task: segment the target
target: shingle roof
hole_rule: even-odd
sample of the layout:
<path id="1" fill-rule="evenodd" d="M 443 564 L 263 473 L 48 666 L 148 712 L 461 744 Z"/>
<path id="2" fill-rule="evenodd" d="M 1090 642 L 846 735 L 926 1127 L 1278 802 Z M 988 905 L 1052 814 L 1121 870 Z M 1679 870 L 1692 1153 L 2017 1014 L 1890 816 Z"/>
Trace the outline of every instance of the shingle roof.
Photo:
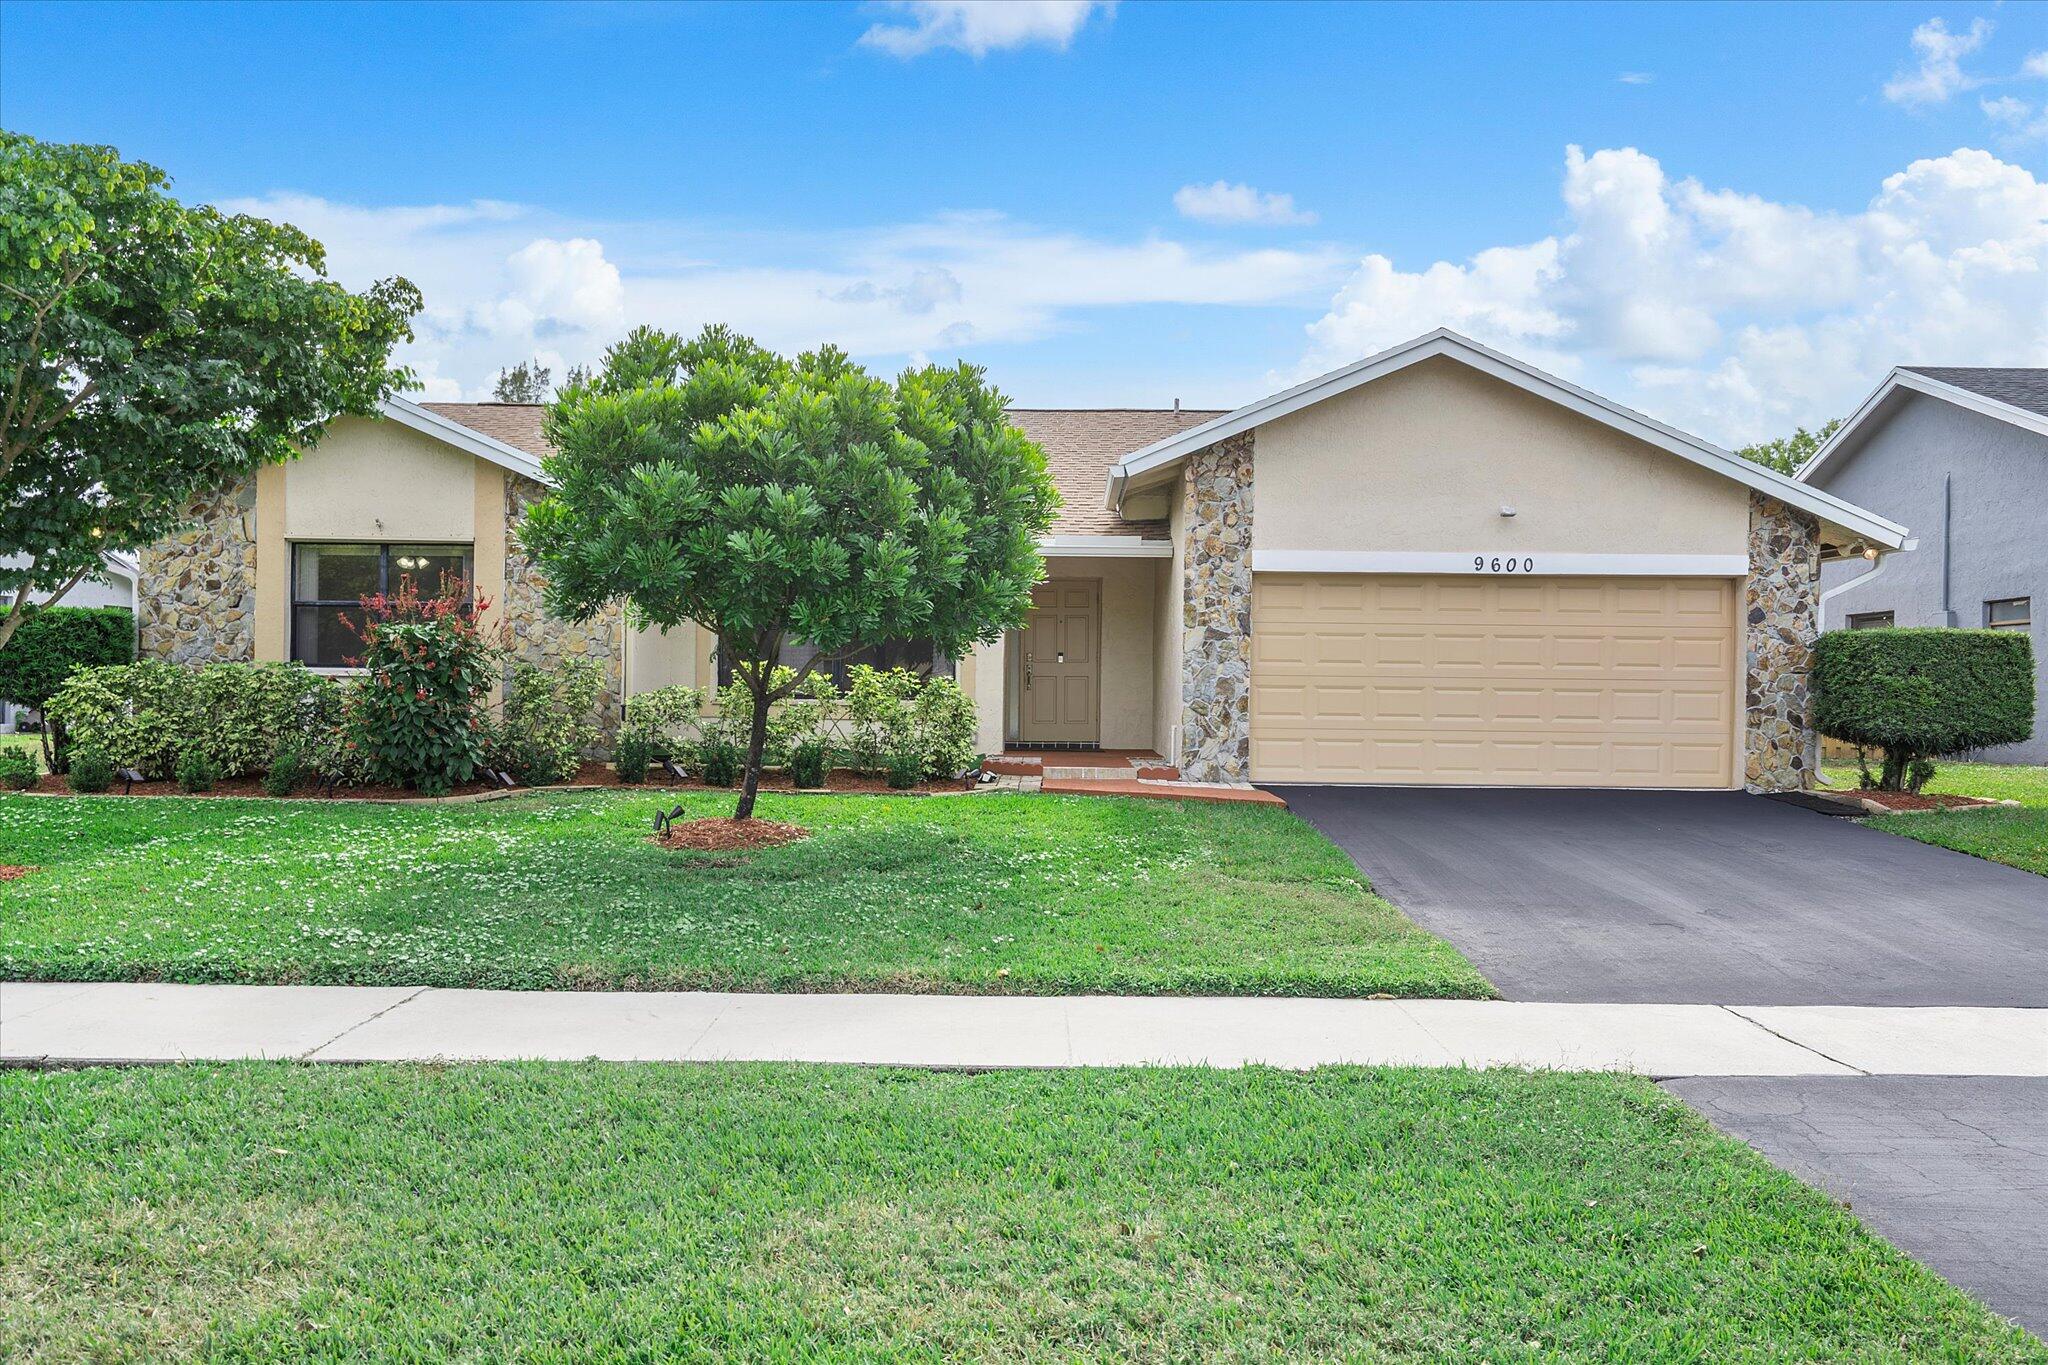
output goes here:
<path id="1" fill-rule="evenodd" d="M 1130 521 L 1102 506 L 1110 468 L 1127 454 L 1185 429 L 1224 414 L 1218 410 L 1124 409 L 1011 409 L 1009 414 L 1015 424 L 1046 451 L 1049 469 L 1064 501 L 1051 532 L 1056 535 L 1134 535 L 1154 539 L 1165 539 L 1169 532 L 1164 520 Z"/>
<path id="2" fill-rule="evenodd" d="M 1900 367 L 1913 373 L 1972 392 L 2039 415 L 2048 416 L 2048 368 L 1947 367 L 1906 366 Z"/>
<path id="3" fill-rule="evenodd" d="M 1109 468 L 1126 454 L 1224 413 L 1218 410 L 1125 409 L 1011 409 L 1010 418 L 1045 450 L 1052 476 L 1065 502 L 1052 528 L 1055 535 L 1130 535 L 1163 539 L 1168 533 L 1165 521 L 1127 521 L 1102 506 Z M 553 453 L 542 432 L 543 404 L 429 402 L 420 406 L 538 458 Z"/>
<path id="4" fill-rule="evenodd" d="M 419 405 L 436 414 L 539 458 L 554 453 L 541 431 L 546 407 L 541 404 L 426 402 Z"/>

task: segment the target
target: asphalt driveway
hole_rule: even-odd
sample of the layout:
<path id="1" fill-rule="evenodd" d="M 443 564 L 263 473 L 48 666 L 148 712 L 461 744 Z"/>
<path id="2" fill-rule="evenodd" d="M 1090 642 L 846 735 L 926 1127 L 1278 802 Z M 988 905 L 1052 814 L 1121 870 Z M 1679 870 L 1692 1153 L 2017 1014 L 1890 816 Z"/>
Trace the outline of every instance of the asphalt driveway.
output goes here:
<path id="1" fill-rule="evenodd" d="M 1322 787 L 1275 787 L 1293 809 L 1346 850 L 1381 894 L 1458 947 L 1511 999 L 1575 1002 L 2048 1006 L 2048 879 L 1754 795 L 1727 793 Z"/>
<path id="2" fill-rule="evenodd" d="M 1665 1087 L 1698 1109 L 1715 1125 L 1749 1142 L 1773 1162 L 1846 1202 L 1866 1226 L 1994 1308 L 2038 1333 L 2048 1333 L 2048 1128 L 2048 1080 L 2033 1078 L 1892 1077 L 1720 1078 L 1699 1077 L 1665 1082 Z"/>

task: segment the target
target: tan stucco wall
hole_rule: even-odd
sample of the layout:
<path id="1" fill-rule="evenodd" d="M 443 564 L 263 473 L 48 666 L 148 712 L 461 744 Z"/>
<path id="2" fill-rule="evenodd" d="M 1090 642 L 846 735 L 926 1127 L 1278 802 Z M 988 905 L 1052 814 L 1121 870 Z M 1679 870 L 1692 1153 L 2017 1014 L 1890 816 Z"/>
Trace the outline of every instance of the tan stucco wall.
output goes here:
<path id="1" fill-rule="evenodd" d="M 287 466 L 269 465 L 258 470 L 256 496 L 255 604 L 253 645 L 256 662 L 282 662 L 288 658 L 289 639 L 290 557 L 284 530 Z"/>
<path id="2" fill-rule="evenodd" d="M 290 540 L 341 540 L 467 543 L 475 541 L 479 497 L 475 458 L 393 421 L 345 417 L 335 422 L 315 448 L 283 467 L 285 504 L 284 537 Z"/>
<path id="3" fill-rule="evenodd" d="M 1047 559 L 1047 581 L 1096 579 L 1101 581 L 1100 660 L 1100 744 L 1106 748 L 1153 748 L 1156 733 L 1155 646 L 1158 581 L 1166 566 L 1166 560 L 1065 556 Z M 1016 697 L 1021 681 L 1014 656 L 1005 669 L 1009 697 Z"/>
<path id="4" fill-rule="evenodd" d="M 1749 523 L 1747 488 L 1450 359 L 1435 358 L 1257 428 L 1255 550 L 1747 554 Z M 1517 509 L 1513 519 L 1498 515 L 1503 504 Z"/>
<path id="5" fill-rule="evenodd" d="M 1181 635 L 1184 556 L 1183 545 L 1184 512 L 1179 497 L 1172 497 L 1169 512 L 1170 539 L 1173 546 L 1173 557 L 1159 566 L 1161 570 L 1155 589 L 1154 675 L 1155 685 L 1153 749 L 1171 761 L 1177 759 L 1178 719 L 1180 703 Z"/>
<path id="6" fill-rule="evenodd" d="M 698 650 L 700 631 L 694 622 L 685 622 L 665 632 L 656 627 L 647 626 L 630 633 L 627 642 L 627 689 L 629 695 L 674 685 L 697 686 L 699 677 Z"/>

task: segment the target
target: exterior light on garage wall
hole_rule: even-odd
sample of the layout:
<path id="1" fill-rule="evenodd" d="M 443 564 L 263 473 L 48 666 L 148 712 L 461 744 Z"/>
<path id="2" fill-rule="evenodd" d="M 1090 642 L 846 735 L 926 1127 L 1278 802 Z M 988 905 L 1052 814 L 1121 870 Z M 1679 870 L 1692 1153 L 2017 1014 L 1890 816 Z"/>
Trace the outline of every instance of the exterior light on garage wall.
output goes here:
<path id="1" fill-rule="evenodd" d="M 1516 508 L 1510 505 L 1503 504 L 1498 511 L 1501 518 L 1514 518 L 1517 514 Z"/>

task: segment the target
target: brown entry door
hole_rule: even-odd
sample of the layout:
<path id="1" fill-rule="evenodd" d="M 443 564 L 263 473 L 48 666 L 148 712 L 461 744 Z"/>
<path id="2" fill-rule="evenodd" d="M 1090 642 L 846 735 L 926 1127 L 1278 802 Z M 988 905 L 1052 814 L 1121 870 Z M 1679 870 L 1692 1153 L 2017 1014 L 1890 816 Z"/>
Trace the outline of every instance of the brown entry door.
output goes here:
<path id="1" fill-rule="evenodd" d="M 1099 658 L 1098 639 L 1100 584 L 1094 581 L 1054 581 L 1039 585 L 1033 592 L 1033 608 L 1020 638 L 1019 677 L 1021 696 L 1019 740 L 1025 743 L 1096 743 L 1099 738 Z"/>

